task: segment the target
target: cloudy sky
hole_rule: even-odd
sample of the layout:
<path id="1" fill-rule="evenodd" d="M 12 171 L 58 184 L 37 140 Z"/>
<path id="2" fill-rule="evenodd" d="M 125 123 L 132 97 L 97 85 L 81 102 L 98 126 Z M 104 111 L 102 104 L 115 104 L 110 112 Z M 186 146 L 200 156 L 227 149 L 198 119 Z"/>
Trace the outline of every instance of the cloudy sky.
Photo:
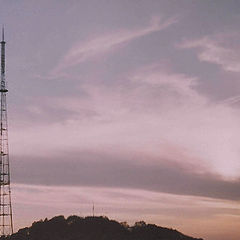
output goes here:
<path id="1" fill-rule="evenodd" d="M 8 1 L 0 0 L 0 23 L 5 25 L 7 65 L 6 78 L 9 86 L 8 103 L 10 153 L 14 218 L 15 229 L 30 225 L 32 221 L 61 214 L 77 214 L 82 216 L 91 215 L 93 201 L 96 215 L 105 215 L 120 221 L 127 221 L 131 224 L 139 220 L 177 229 L 189 235 L 210 240 L 238 240 L 240 223 L 240 10 L 240 1 L 234 0 L 120 0 L 78 0 Z"/>

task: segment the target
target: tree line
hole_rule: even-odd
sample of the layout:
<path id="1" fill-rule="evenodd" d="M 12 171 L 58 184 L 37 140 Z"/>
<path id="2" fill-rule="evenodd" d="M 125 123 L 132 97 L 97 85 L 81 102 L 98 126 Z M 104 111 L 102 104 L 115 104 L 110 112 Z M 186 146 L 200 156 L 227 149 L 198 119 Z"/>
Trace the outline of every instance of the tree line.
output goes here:
<path id="1" fill-rule="evenodd" d="M 1 237 L 0 240 L 201 240 L 203 239 L 198 239 L 187 236 L 175 230 L 161 227 L 151 224 L 147 224 L 143 221 L 136 222 L 133 226 L 130 226 L 125 222 L 120 223 L 116 221 L 108 219 L 107 217 L 89 217 L 69 216 L 67 219 L 63 216 L 56 216 L 49 220 L 47 219 L 34 222 L 31 227 L 28 227 L 21 229 L 17 232 L 9 236 Z"/>

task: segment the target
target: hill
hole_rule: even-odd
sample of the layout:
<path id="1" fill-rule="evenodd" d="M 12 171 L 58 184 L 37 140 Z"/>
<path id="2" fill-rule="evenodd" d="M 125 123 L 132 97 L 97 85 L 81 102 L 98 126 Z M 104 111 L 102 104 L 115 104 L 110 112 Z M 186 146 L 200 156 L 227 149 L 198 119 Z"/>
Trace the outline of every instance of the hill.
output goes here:
<path id="1" fill-rule="evenodd" d="M 38 221 L 33 223 L 31 227 L 27 227 L 22 229 L 10 236 L 6 237 L 2 237 L 1 240 L 201 240 L 194 238 L 185 235 L 175 230 L 161 227 L 143 222 L 144 221 L 136 222 L 134 226 L 129 227 L 126 222 L 122 223 L 109 219 L 105 217 L 86 217 L 84 218 L 76 216 L 70 216 L 66 219 L 62 216 L 58 216 L 49 220 L 47 219 Z"/>

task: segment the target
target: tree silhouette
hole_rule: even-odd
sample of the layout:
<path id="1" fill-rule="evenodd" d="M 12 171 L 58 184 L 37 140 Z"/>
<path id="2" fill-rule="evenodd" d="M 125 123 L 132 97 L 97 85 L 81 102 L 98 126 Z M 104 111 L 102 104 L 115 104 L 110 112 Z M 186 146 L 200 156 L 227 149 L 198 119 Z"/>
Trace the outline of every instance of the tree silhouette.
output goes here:
<path id="1" fill-rule="evenodd" d="M 56 216 L 49 220 L 47 219 L 34 222 L 31 227 L 24 228 L 15 233 L 10 236 L 1 237 L 0 240 L 202 240 L 187 236 L 175 230 L 161 227 L 151 224 L 147 224 L 143 221 L 136 222 L 134 226 L 130 227 L 126 222 L 120 223 L 114 220 L 110 220 L 106 217 L 87 217 L 83 218 L 78 216 L 70 216 L 66 219 L 62 216 Z"/>

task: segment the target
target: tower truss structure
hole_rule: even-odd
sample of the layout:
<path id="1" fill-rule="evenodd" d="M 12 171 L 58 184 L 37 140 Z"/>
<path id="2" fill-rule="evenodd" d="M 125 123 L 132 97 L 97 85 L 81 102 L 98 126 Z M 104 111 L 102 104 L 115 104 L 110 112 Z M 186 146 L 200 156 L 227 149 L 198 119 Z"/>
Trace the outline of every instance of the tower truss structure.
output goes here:
<path id="1" fill-rule="evenodd" d="M 13 233 L 13 226 L 12 209 L 11 198 L 10 177 L 9 155 L 8 142 L 8 133 L 7 110 L 7 105 L 6 96 L 8 92 L 5 79 L 5 47 L 6 43 L 4 39 L 4 29 L 2 29 L 1 53 L 1 73 L 0 96 L 1 106 L 0 113 L 0 236 L 4 236 L 9 235 Z"/>

